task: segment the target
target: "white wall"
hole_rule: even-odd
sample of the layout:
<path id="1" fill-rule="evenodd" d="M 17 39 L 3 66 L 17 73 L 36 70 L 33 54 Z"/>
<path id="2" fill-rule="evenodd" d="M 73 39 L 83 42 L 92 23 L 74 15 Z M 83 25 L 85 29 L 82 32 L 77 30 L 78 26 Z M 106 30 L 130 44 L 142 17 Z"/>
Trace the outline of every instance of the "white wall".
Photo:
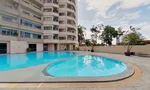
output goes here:
<path id="1" fill-rule="evenodd" d="M 37 46 L 37 50 L 35 51 L 39 52 L 42 52 L 43 50 L 43 44 L 42 43 L 38 43 Z"/>
<path id="2" fill-rule="evenodd" d="M 10 41 L 10 52 L 8 53 L 13 54 L 22 53 L 26 53 L 26 49 L 28 48 L 28 43 L 24 41 Z"/>
<path id="3" fill-rule="evenodd" d="M 94 49 L 95 52 L 110 53 L 121 54 L 125 54 L 123 53 L 127 51 L 127 46 L 95 46 Z M 150 54 L 150 45 L 138 45 L 140 46 L 136 45 L 138 46 L 133 46 L 132 50 L 130 51 L 138 53 L 143 53 Z M 86 51 L 91 50 L 91 47 L 89 46 L 90 47 L 86 46 L 80 46 L 80 48 L 79 46 L 80 50 Z"/>
<path id="4" fill-rule="evenodd" d="M 59 46 L 59 50 L 62 51 L 64 51 L 66 49 L 66 45 L 64 44 L 60 44 Z"/>

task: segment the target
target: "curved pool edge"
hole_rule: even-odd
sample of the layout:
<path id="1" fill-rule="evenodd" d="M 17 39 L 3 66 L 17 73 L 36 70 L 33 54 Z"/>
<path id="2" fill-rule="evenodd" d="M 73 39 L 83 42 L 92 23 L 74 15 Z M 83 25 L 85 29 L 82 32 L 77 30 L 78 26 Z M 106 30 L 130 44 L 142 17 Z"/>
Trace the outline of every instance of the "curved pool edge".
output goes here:
<path id="1" fill-rule="evenodd" d="M 54 62 L 50 64 L 41 72 L 45 75 L 44 76 L 51 78 L 49 80 L 49 82 L 58 83 L 59 82 L 60 84 L 60 82 L 64 83 L 67 82 L 65 83 L 71 82 L 69 83 L 74 82 L 111 82 L 123 80 L 128 78 L 134 75 L 135 71 L 133 65 L 129 63 L 123 62 L 127 67 L 127 69 L 122 73 L 116 75 L 108 76 L 93 77 L 55 77 L 49 74 L 49 72 L 48 74 L 46 70 L 48 66 L 53 64 L 57 62 Z M 60 62 L 62 61 L 57 61 Z M 119 59 L 118 61 L 120 61 Z"/>

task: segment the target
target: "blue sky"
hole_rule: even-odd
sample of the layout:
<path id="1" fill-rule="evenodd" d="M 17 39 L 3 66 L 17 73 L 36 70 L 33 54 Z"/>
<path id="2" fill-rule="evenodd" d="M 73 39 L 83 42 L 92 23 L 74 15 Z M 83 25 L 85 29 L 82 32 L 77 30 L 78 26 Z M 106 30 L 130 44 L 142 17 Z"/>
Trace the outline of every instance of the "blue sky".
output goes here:
<path id="1" fill-rule="evenodd" d="M 90 28 L 94 25 L 101 24 L 114 26 L 116 28 L 122 27 L 124 30 L 128 30 L 131 25 L 135 27 L 141 28 L 140 32 L 141 32 L 146 39 L 150 39 L 150 0 L 78 0 L 78 24 L 79 24 L 87 28 L 86 34 L 87 33 L 86 37 L 89 38 L 90 38 L 90 33 L 91 35 Z"/>

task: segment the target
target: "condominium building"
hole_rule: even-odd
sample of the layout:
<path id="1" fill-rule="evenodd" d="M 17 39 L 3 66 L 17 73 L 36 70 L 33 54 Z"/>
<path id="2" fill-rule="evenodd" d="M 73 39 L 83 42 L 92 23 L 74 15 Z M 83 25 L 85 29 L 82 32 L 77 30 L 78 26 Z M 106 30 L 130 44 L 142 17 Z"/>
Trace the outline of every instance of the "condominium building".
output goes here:
<path id="1" fill-rule="evenodd" d="M 43 0 L 44 6 L 44 10 L 43 8 L 44 14 L 43 18 L 44 24 L 44 49 L 47 50 L 72 50 L 74 49 L 77 42 L 77 13 L 76 0 Z"/>
<path id="2" fill-rule="evenodd" d="M 5 53 L 25 53 L 27 48 L 31 48 L 33 52 L 34 51 L 40 52 L 44 50 L 46 51 L 63 50 L 73 50 L 73 49 L 77 43 L 77 14 L 76 16 L 77 9 L 76 4 L 76 0 L 0 0 L 0 53 L 4 54 Z"/>

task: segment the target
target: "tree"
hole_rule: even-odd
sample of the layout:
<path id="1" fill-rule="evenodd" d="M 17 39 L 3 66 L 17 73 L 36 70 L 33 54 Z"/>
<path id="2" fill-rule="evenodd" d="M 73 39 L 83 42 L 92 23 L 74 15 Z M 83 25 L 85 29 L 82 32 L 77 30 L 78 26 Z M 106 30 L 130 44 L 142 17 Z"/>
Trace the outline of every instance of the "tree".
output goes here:
<path id="1" fill-rule="evenodd" d="M 116 38 L 118 36 L 118 32 L 116 31 L 114 27 L 109 26 L 105 26 L 104 31 L 102 33 L 101 38 L 103 42 L 110 46 L 112 45 L 113 38 Z"/>
<path id="2" fill-rule="evenodd" d="M 118 34 L 116 38 L 116 43 L 119 44 L 120 44 L 120 37 L 124 35 L 125 31 L 122 31 L 122 28 L 120 26 L 117 31 Z"/>
<path id="3" fill-rule="evenodd" d="M 85 42 L 86 46 L 91 46 L 91 42 L 90 39 L 86 39 Z"/>
<path id="4" fill-rule="evenodd" d="M 130 31 L 129 29 L 130 32 L 126 35 L 125 35 L 123 39 L 123 43 L 127 45 L 127 53 L 131 53 L 130 52 L 133 47 L 133 45 L 137 45 L 142 42 L 146 42 L 144 40 L 144 38 L 141 33 L 140 33 L 137 31 L 141 29 L 139 28 L 135 28 L 131 26 L 130 27 Z"/>
<path id="5" fill-rule="evenodd" d="M 94 26 L 91 28 L 91 32 L 94 34 L 91 35 L 92 45 L 92 52 L 94 47 L 97 43 L 98 38 L 99 40 L 100 34 L 99 36 L 100 32 L 104 26 L 103 24 L 100 25 Z"/>
<path id="6" fill-rule="evenodd" d="M 85 32 L 84 31 L 86 28 L 80 25 L 78 25 L 78 39 L 79 45 L 83 45 L 82 44 L 85 40 L 84 36 Z"/>

